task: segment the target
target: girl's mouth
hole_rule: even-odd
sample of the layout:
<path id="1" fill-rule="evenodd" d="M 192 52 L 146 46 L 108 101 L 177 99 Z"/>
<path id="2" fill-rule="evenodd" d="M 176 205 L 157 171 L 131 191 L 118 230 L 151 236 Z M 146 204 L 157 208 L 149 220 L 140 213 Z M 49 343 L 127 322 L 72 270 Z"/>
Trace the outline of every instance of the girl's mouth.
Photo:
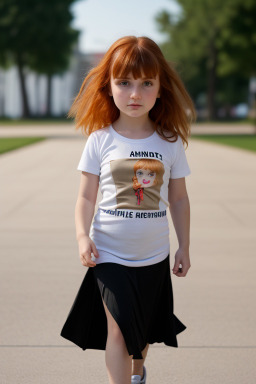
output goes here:
<path id="1" fill-rule="evenodd" d="M 130 104 L 127 106 L 134 108 L 138 108 L 142 106 L 138 104 L 137 104 Z"/>
<path id="2" fill-rule="evenodd" d="M 146 181 L 148 180 L 143 179 L 143 183 L 146 184 L 150 183 L 150 180 Z"/>

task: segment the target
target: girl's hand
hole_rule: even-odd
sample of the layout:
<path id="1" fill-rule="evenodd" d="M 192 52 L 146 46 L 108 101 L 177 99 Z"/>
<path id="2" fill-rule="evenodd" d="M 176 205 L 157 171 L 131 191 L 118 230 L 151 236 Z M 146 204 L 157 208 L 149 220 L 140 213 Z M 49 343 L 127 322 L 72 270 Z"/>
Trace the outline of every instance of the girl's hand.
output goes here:
<path id="1" fill-rule="evenodd" d="M 84 236 L 80 238 L 78 242 L 79 248 L 79 252 L 80 258 L 82 265 L 89 267 L 94 267 L 97 265 L 96 264 L 91 258 L 91 254 L 92 252 L 97 259 L 99 256 L 97 249 L 94 243 L 90 238 L 89 236 Z"/>
<path id="2" fill-rule="evenodd" d="M 176 253 L 175 256 L 175 262 L 173 270 L 173 274 L 174 274 L 179 277 L 185 277 L 191 265 L 190 263 L 189 252 L 188 250 L 185 250 L 181 248 L 179 248 Z M 181 268 L 180 266 L 181 263 Z"/>

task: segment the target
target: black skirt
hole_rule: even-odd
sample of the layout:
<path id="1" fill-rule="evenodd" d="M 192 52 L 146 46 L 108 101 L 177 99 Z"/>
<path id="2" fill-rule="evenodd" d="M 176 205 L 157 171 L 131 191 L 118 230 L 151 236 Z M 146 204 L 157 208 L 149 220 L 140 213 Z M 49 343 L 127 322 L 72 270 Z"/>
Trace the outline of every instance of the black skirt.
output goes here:
<path id="1" fill-rule="evenodd" d="M 147 343 L 152 344 L 156 342 L 163 343 L 168 346 L 178 347 L 176 336 L 187 328 L 173 313 L 173 294 L 170 270 L 169 254 L 164 260 L 156 264 L 140 267 L 130 267 L 114 263 L 102 263 L 88 269 L 60 334 L 62 336 L 80 347 L 84 350 L 89 349 L 105 350 L 107 339 L 107 320 L 101 297 L 118 325 L 124 337 L 129 355 L 133 355 L 133 359 L 143 359 L 141 351 L 146 347 Z"/>

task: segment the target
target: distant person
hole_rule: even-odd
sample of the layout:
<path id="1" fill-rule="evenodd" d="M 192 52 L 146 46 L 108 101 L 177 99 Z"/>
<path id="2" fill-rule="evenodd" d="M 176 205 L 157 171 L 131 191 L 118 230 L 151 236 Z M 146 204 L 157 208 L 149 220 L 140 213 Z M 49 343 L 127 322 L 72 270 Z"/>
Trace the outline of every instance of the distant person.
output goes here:
<path id="1" fill-rule="evenodd" d="M 78 167 L 82 173 L 75 213 L 76 232 L 81 263 L 88 269 L 60 334 L 83 349 L 106 350 L 105 358 L 109 382 L 115 384 L 146 383 L 147 372 L 144 364 L 149 344 L 162 342 L 169 346 L 178 347 L 176 335 L 187 328 L 173 313 L 173 296 L 169 255 L 170 249 L 167 211 L 169 207 L 179 244 L 172 270 L 177 277 L 185 277 L 191 265 L 189 253 L 190 207 L 184 178 L 190 174 L 183 144 L 189 139 L 191 121 L 195 116 L 193 104 L 178 75 L 166 61 L 160 49 L 155 42 L 146 37 L 127 36 L 116 41 L 109 49 L 99 64 L 88 73 L 71 108 L 69 115 L 76 118 L 76 126 L 89 136 L 84 148 Z M 103 197 L 94 213 L 99 185 Z"/>

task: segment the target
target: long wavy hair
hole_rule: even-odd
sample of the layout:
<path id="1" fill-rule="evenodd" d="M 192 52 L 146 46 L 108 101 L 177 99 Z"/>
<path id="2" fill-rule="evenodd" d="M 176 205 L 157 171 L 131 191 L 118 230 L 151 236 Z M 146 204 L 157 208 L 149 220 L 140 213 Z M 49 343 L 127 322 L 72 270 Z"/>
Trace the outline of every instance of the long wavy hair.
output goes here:
<path id="1" fill-rule="evenodd" d="M 193 103 L 173 65 L 167 62 L 158 46 L 154 41 L 147 37 L 126 36 L 117 40 L 108 50 L 97 66 L 90 70 L 83 82 L 79 92 L 74 101 L 67 116 L 70 117 L 75 117 L 76 129 L 81 128 L 83 133 L 88 136 L 94 131 L 108 126 L 116 121 L 121 113 L 114 103 L 113 98 L 109 95 L 111 74 L 116 78 L 126 78 L 130 72 L 135 79 L 143 77 L 154 78 L 159 74 L 160 86 L 160 98 L 157 99 L 155 105 L 149 112 L 149 117 L 155 124 L 155 129 L 160 136 L 165 140 L 170 141 L 177 141 L 179 135 L 184 143 L 188 144 L 187 140 L 190 135 L 190 129 L 191 123 L 195 120 L 196 115 Z"/>

